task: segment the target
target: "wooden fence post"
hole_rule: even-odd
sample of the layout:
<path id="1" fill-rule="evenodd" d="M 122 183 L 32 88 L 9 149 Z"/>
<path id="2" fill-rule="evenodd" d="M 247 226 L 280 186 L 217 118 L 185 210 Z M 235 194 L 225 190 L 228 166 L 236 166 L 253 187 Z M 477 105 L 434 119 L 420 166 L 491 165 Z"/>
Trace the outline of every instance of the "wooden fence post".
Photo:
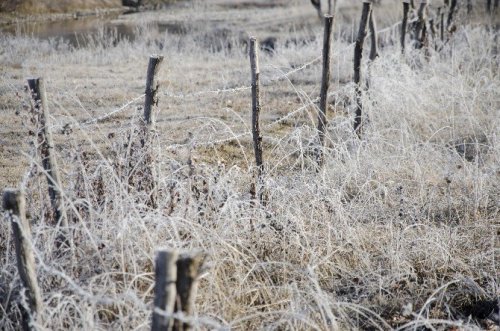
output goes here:
<path id="1" fill-rule="evenodd" d="M 17 259 L 17 267 L 21 279 L 22 285 L 25 289 L 27 307 L 24 307 L 23 316 L 23 330 L 35 330 L 33 324 L 42 306 L 42 299 L 36 276 L 34 256 L 31 245 L 31 235 L 30 226 L 26 218 L 25 203 L 25 198 L 23 192 L 10 189 L 6 189 L 3 195 L 3 209 L 10 212 L 11 216 L 11 221 L 14 237 L 15 247 Z"/>
<path id="2" fill-rule="evenodd" d="M 145 155 L 143 163 L 144 169 L 143 176 L 137 189 L 148 192 L 149 197 L 147 203 L 155 209 L 157 206 L 157 187 L 154 164 L 154 158 L 150 148 L 149 148 L 151 133 L 155 126 L 157 109 L 159 101 L 158 93 L 160 86 L 158 75 L 163 60 L 163 56 L 157 55 L 152 55 L 149 59 L 146 81 L 143 124 L 141 127 L 140 146 L 145 149 L 144 151 Z"/>
<path id="3" fill-rule="evenodd" d="M 440 35 L 441 43 L 444 43 L 444 11 L 441 11 L 440 16 Z"/>
<path id="4" fill-rule="evenodd" d="M 355 45 L 354 54 L 354 81 L 356 85 L 356 110 L 354 122 L 354 130 L 360 138 L 361 137 L 362 125 L 362 112 L 361 89 L 361 64 L 363 49 L 364 41 L 367 33 L 369 17 L 372 7 L 371 1 L 364 0 L 361 19 L 358 34 Z"/>
<path id="5" fill-rule="evenodd" d="M 57 248 L 64 244 L 69 247 L 68 222 L 63 205 L 61 181 L 54 153 L 54 145 L 50 125 L 50 117 L 48 109 L 44 80 L 41 78 L 34 79 L 28 79 L 28 85 L 30 89 L 34 103 L 34 108 L 38 116 L 38 141 L 40 145 L 40 150 L 42 161 L 42 165 L 46 173 L 46 177 L 48 182 L 48 191 L 56 225 L 59 231 L 56 241 Z"/>
<path id="6" fill-rule="evenodd" d="M 322 16 L 321 3 L 321 1 L 319 0 L 311 0 L 312 5 L 314 6 L 317 11 L 319 17 L 322 18 L 323 14 Z"/>
<path id="7" fill-rule="evenodd" d="M 325 140 L 325 129 L 327 122 L 326 114 L 327 108 L 327 100 L 330 78 L 331 49 L 331 45 L 333 21 L 333 16 L 329 15 L 325 15 L 324 22 L 324 31 L 323 50 L 322 55 L 323 59 L 322 80 L 320 94 L 320 101 L 318 121 L 319 140 L 320 144 L 317 156 L 318 165 L 322 166 L 324 158 L 323 151 Z"/>
<path id="8" fill-rule="evenodd" d="M 172 330 L 174 323 L 174 319 L 165 315 L 173 314 L 176 300 L 177 263 L 178 255 L 177 251 L 169 251 L 162 249 L 158 250 L 155 262 L 155 289 L 154 308 L 152 320 L 152 331 L 168 331 Z M 157 313 L 157 309 L 162 311 Z"/>
<path id="9" fill-rule="evenodd" d="M 453 15 L 454 15 L 457 4 L 457 0 L 451 0 L 450 8 L 448 14 L 447 23 L 447 27 L 451 27 L 450 26 L 453 20 Z"/>
<path id="10" fill-rule="evenodd" d="M 177 262 L 177 278 L 176 287 L 178 300 L 177 298 L 176 312 L 182 311 L 185 316 L 192 316 L 195 310 L 195 300 L 197 289 L 199 272 L 204 260 L 204 255 L 200 253 L 196 253 L 183 256 L 180 257 Z M 174 327 L 174 331 L 186 331 L 191 330 L 191 324 L 187 322 L 182 322 L 179 320 L 175 320 Z"/>
<path id="11" fill-rule="evenodd" d="M 371 46 L 369 58 L 372 62 L 373 61 L 379 56 L 378 51 L 378 43 L 377 32 L 376 23 L 373 10 L 370 13 L 369 24 L 370 34 Z"/>
<path id="12" fill-rule="evenodd" d="M 252 105 L 252 131 L 255 157 L 257 168 L 257 174 L 256 191 L 260 202 L 263 202 L 263 181 L 264 167 L 263 160 L 262 139 L 259 120 L 260 116 L 260 80 L 259 76 L 260 74 L 258 54 L 258 40 L 254 37 L 250 37 L 250 51 L 249 55 L 250 57 L 251 73 Z"/>
<path id="13" fill-rule="evenodd" d="M 405 42 L 407 30 L 408 20 L 408 16 L 410 5 L 409 0 L 405 0 L 404 2 L 403 0 L 403 17 L 401 31 L 401 35 L 400 39 L 401 47 L 402 54 L 405 54 Z"/>
<path id="14" fill-rule="evenodd" d="M 417 13 L 418 17 L 418 18 L 415 31 L 415 48 L 422 48 L 424 44 L 426 36 L 426 32 L 425 11 L 428 2 L 424 1 L 420 3 Z"/>
<path id="15" fill-rule="evenodd" d="M 158 75 L 157 75 L 163 61 L 163 56 L 158 55 L 154 55 L 150 57 L 148 65 L 147 74 L 145 95 L 144 116 L 144 121 L 148 127 L 152 127 L 155 122 L 155 109 L 158 105 L 158 97 L 157 93 L 159 89 L 159 85 Z"/>

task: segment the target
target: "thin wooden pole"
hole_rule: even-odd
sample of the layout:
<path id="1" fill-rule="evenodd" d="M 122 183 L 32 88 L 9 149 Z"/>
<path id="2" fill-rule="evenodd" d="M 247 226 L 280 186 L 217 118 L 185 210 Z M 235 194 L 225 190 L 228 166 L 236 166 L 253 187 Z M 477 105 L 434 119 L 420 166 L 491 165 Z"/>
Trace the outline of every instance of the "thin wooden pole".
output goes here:
<path id="1" fill-rule="evenodd" d="M 44 80 L 41 78 L 28 79 L 28 84 L 35 104 L 34 107 L 38 115 L 38 123 L 39 127 L 38 134 L 38 139 L 40 146 L 40 150 L 42 161 L 42 165 L 46 173 L 46 177 L 48 182 L 48 191 L 50 200 L 54 215 L 54 219 L 59 231 L 55 244 L 59 247 L 63 244 L 69 247 L 69 237 L 67 233 L 68 229 L 68 222 L 63 204 L 61 184 L 60 177 L 54 153 L 54 144 L 50 127 L 50 117 L 47 104 L 47 100 Z"/>
<path id="2" fill-rule="evenodd" d="M 362 112 L 361 89 L 361 64 L 363 49 L 364 41 L 367 34 L 369 17 L 372 7 L 371 1 L 363 1 L 363 6 L 361 19 L 358 34 L 355 45 L 354 54 L 354 82 L 356 85 L 356 102 L 357 104 L 354 122 L 354 130 L 360 138 L 361 137 L 362 125 Z"/>
<path id="3" fill-rule="evenodd" d="M 262 141 L 262 139 L 259 120 L 261 107 L 260 106 L 260 74 L 258 54 L 258 40 L 254 37 L 250 37 L 250 60 L 251 72 L 252 106 L 252 131 L 255 157 L 257 169 L 257 180 L 256 189 L 259 199 L 262 203 L 263 197 L 263 189 L 262 178 L 264 171 Z"/>
<path id="4" fill-rule="evenodd" d="M 327 106 L 327 98 L 330 80 L 331 49 L 332 32 L 333 24 L 333 16 L 327 14 L 324 19 L 324 24 L 323 57 L 322 80 L 320 94 L 320 103 L 318 121 L 318 128 L 320 145 L 317 156 L 318 164 L 320 167 L 323 163 L 323 149 L 325 141 L 325 129 L 327 122 L 326 114 Z"/>
<path id="5" fill-rule="evenodd" d="M 441 12 L 440 15 L 440 35 L 441 43 L 444 43 L 444 12 Z"/>
<path id="6" fill-rule="evenodd" d="M 378 45 L 377 30 L 376 23 L 373 9 L 370 13 L 369 26 L 370 32 L 371 48 L 369 58 L 372 62 L 373 61 L 379 56 L 378 51 Z"/>
<path id="7" fill-rule="evenodd" d="M 323 16 L 322 14 L 321 5 L 321 1 L 319 0 L 311 0 L 312 5 L 314 6 L 317 11 L 319 17 L 321 18 Z"/>
<path id="8" fill-rule="evenodd" d="M 415 46 L 417 48 L 422 48 L 425 40 L 426 27 L 425 26 L 425 11 L 427 4 L 426 2 L 421 2 L 419 8 L 417 12 L 418 18 L 415 31 L 415 37 L 416 41 Z"/>
<path id="9" fill-rule="evenodd" d="M 174 319 L 165 315 L 172 315 L 175 307 L 176 297 L 177 265 L 178 252 L 163 249 L 158 250 L 155 262 L 155 289 L 154 308 L 152 320 L 152 331 L 168 331 L 172 330 L 174 323 Z M 162 311 L 158 313 L 157 309 Z"/>
<path id="10" fill-rule="evenodd" d="M 9 212 L 11 216 L 11 221 L 14 237 L 18 271 L 21 279 L 22 285 L 25 289 L 26 303 L 25 311 L 23 313 L 23 330 L 35 330 L 34 323 L 42 306 L 42 299 L 36 276 L 34 255 L 31 245 L 31 233 L 29 224 L 26 215 L 24 194 L 20 191 L 11 189 L 6 189 L 3 195 L 3 209 Z"/>
<path id="11" fill-rule="evenodd" d="M 448 28 L 451 24 L 453 20 L 453 16 L 455 12 L 455 10 L 457 6 L 457 0 L 451 0 L 450 8 L 448 14 L 447 22 L 447 26 Z"/>
<path id="12" fill-rule="evenodd" d="M 193 316 L 195 309 L 195 300 L 197 289 L 199 272 L 204 260 L 204 255 L 200 253 L 181 256 L 177 262 L 177 278 L 176 287 L 178 300 L 176 308 L 176 312 L 182 311 L 185 316 Z M 174 331 L 186 331 L 191 330 L 191 324 L 189 323 L 176 320 L 174 324 Z"/>
<path id="13" fill-rule="evenodd" d="M 160 85 L 157 73 L 160 71 L 161 64 L 163 61 L 163 56 L 157 55 L 150 56 L 147 72 L 146 87 L 145 94 L 144 117 L 144 122 L 150 127 L 154 125 L 155 121 L 155 109 L 158 105 L 158 97 L 157 93 L 159 89 Z"/>
<path id="14" fill-rule="evenodd" d="M 403 2 L 403 17 L 401 31 L 401 35 L 400 39 L 402 55 L 403 54 L 405 53 L 405 42 L 407 30 L 408 20 L 408 16 L 410 5 L 409 0 L 407 0 Z"/>

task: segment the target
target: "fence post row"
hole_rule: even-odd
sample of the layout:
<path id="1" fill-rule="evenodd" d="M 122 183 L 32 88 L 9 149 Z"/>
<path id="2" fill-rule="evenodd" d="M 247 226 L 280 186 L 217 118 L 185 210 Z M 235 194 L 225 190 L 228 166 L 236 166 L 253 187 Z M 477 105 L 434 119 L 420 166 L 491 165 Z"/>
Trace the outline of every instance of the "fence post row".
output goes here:
<path id="1" fill-rule="evenodd" d="M 358 137 L 361 137 L 362 125 L 362 103 L 361 99 L 362 95 L 361 90 L 361 64 L 363 49 L 364 41 L 367 34 L 368 25 L 369 17 L 372 7 L 371 1 L 367 0 L 364 0 L 361 19 L 357 38 L 355 43 L 354 58 L 354 82 L 356 85 L 356 109 L 354 123 L 354 131 L 357 133 Z"/>
<path id="2" fill-rule="evenodd" d="M 251 74 L 252 105 L 252 134 L 254 147 L 254 151 L 257 169 L 256 188 L 257 195 L 260 202 L 263 202 L 263 181 L 264 167 L 263 160 L 262 137 L 260 129 L 260 77 L 259 79 L 260 74 L 258 52 L 258 40 L 254 37 L 250 37 L 250 50 L 249 54 L 250 58 Z"/>
<path id="3" fill-rule="evenodd" d="M 22 311 L 22 324 L 23 330 L 35 330 L 34 323 L 42 306 L 42 299 L 36 276 L 34 255 L 31 245 L 31 237 L 30 226 L 26 217 L 25 202 L 25 198 L 22 191 L 10 189 L 6 189 L 3 194 L 3 209 L 9 212 L 12 226 L 16 253 L 17 261 L 17 266 L 22 285 L 25 290 L 26 304 Z"/>
<path id="4" fill-rule="evenodd" d="M 326 115 L 327 107 L 327 100 L 330 78 L 331 50 L 331 46 L 333 22 L 333 16 L 329 15 L 325 15 L 324 20 L 324 28 L 323 51 L 322 56 L 323 60 L 322 77 L 320 96 L 320 101 L 318 119 L 318 125 L 319 141 L 320 145 L 318 150 L 317 157 L 318 165 L 322 166 L 324 159 L 323 150 L 325 142 L 325 128 L 327 124 L 327 119 Z"/>
<path id="5" fill-rule="evenodd" d="M 47 104 L 47 100 L 45 86 L 43 78 L 35 78 L 33 79 L 28 79 L 28 85 L 31 92 L 34 103 L 34 108 L 38 116 L 38 141 L 40 145 L 40 150 L 42 161 L 42 165 L 44 169 L 48 183 L 48 191 L 51 204 L 53 211 L 54 218 L 58 231 L 56 242 L 58 248 L 62 245 L 69 247 L 68 222 L 65 211 L 63 206 L 61 181 L 54 153 L 54 144 L 50 127 L 50 117 Z"/>

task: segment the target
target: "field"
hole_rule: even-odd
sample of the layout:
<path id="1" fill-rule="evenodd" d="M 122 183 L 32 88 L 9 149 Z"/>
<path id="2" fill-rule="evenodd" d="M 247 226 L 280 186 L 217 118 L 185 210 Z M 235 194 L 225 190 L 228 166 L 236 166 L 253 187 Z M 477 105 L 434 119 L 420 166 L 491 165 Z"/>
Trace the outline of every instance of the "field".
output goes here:
<path id="1" fill-rule="evenodd" d="M 216 0 L 177 3 L 163 10 L 121 16 L 110 23 L 128 27 L 129 40 L 107 25 L 91 35 L 78 37 L 79 48 L 56 38 L 38 39 L 22 35 L 0 34 L 0 188 L 17 187 L 25 191 L 38 279 L 44 301 L 35 326 L 41 330 L 149 330 L 153 305 L 155 250 L 164 247 L 185 252 L 200 251 L 205 255 L 196 298 L 196 315 L 190 320 L 195 329 L 278 330 L 497 330 L 499 325 L 500 282 L 498 260 L 500 249 L 500 98 L 499 15 L 488 15 L 479 3 L 469 15 L 462 6 L 443 44 L 436 36 L 424 50 L 407 45 L 406 55 L 401 54 L 396 23 L 401 20 L 399 1 L 385 0 L 374 9 L 379 29 L 380 55 L 374 62 L 366 61 L 370 43 L 368 37 L 362 66 L 364 91 L 362 96 L 365 124 L 361 139 L 353 131 L 356 88 L 353 81 L 353 52 L 362 6 L 339 0 L 334 26 L 324 166 L 316 166 L 318 100 L 321 80 L 322 24 L 309 1 L 238 1 Z M 62 255 L 56 248 L 47 184 L 37 148 L 36 129 L 26 78 L 44 77 L 64 199 L 72 240 L 72 249 Z M 17 273 L 16 256 L 8 214 L 2 210 L 5 216 L 0 225 L 0 330 L 18 330 L 23 295 Z M 165 56 L 158 75 L 160 82 L 157 120 L 148 151 L 158 195 L 153 207 L 147 190 L 140 189 L 147 172 L 143 152 L 130 142 L 139 137 L 148 60 L 153 53 Z M 256 176 L 251 129 L 250 67 L 247 39 L 254 34 L 268 49 L 260 51 L 261 106 L 266 204 L 255 200 L 251 191 Z"/>

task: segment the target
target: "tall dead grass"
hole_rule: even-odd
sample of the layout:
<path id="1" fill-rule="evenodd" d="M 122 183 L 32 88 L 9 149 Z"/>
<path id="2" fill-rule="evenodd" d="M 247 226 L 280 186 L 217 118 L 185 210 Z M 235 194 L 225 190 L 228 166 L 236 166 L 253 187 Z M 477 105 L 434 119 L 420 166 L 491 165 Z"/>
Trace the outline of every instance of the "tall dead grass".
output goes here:
<path id="1" fill-rule="evenodd" d="M 147 207 L 147 195 L 129 186 L 129 176 L 141 170 L 129 167 L 133 158 L 141 158 L 140 150 L 132 156 L 126 151 L 141 112 L 138 102 L 116 118 L 98 125 L 75 126 L 71 135 L 58 135 L 57 151 L 63 172 L 64 194 L 75 244 L 74 254 L 56 255 L 53 243 L 57 232 L 48 224 L 45 185 L 33 147 L 25 152 L 31 166 L 26 185 L 39 282 L 42 288 L 44 305 L 37 322 L 38 329 L 55 330 L 148 329 L 152 309 L 154 249 L 161 246 L 187 250 L 203 250 L 208 256 L 201 280 L 193 322 L 198 329 L 317 329 L 459 329 L 476 330 L 492 326 L 495 316 L 482 316 L 475 311 L 498 299 L 498 245 L 500 186 L 499 133 L 500 85 L 495 30 L 464 25 L 440 53 L 432 51 L 429 58 L 414 50 L 402 59 L 396 45 L 383 47 L 380 58 L 370 66 L 370 90 L 362 96 L 369 120 L 362 141 L 351 132 L 353 114 L 349 101 L 354 94 L 354 85 L 338 83 L 350 78 L 352 47 L 340 40 L 335 42 L 333 87 L 324 166 L 317 174 L 312 144 L 316 138 L 311 106 L 277 126 L 264 127 L 269 203 L 263 207 L 250 201 L 252 156 L 249 141 L 249 91 L 189 96 L 192 92 L 249 84 L 248 60 L 242 49 L 216 53 L 198 48 L 195 37 L 168 35 L 160 42 L 145 28 L 137 42 L 100 42 L 88 49 L 69 49 L 48 42 L 0 36 L 2 64 L 14 66 L 22 55 L 21 69 L 1 72 L 5 98 L 23 91 L 20 77 L 29 73 L 46 76 L 56 131 L 67 123 L 101 115 L 141 93 L 147 55 L 159 52 L 168 60 L 161 74 L 166 95 L 162 96 L 157 138 L 152 141 L 159 192 L 158 209 Z M 314 65 L 283 81 L 263 88 L 264 121 L 276 120 L 316 97 L 320 65 Z M 23 298 L 17 279 L 9 223 L 0 221 L 1 286 L 0 329 L 17 329 L 18 307 Z M 271 79 L 320 54 L 319 30 L 315 41 L 279 45 L 274 56 L 262 55 L 263 80 Z M 4 112 L 19 107 L 11 99 Z M 228 139 L 222 146 L 210 141 Z"/>

